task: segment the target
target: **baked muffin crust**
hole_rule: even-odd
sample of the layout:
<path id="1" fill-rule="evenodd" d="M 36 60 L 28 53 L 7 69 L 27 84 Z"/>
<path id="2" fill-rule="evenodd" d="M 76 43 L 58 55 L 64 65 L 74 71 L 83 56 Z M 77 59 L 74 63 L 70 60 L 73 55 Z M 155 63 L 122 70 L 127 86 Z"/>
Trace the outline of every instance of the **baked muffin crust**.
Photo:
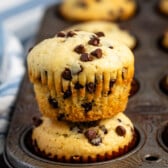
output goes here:
<path id="1" fill-rule="evenodd" d="M 100 37 L 93 33 L 81 31 L 70 31 L 68 32 L 64 32 L 58 33 L 56 37 L 45 40 L 31 50 L 28 56 L 28 69 L 30 80 L 33 82 L 37 100 L 41 111 L 44 115 L 53 118 L 58 118 L 60 117 L 66 120 L 77 121 L 89 121 L 112 117 L 114 115 L 125 110 L 127 104 L 131 81 L 134 74 L 134 57 L 129 48 L 115 40 L 110 40 L 104 36 Z"/>
<path id="2" fill-rule="evenodd" d="M 75 123 L 60 121 L 53 120 L 45 117 L 42 118 L 42 123 L 38 126 L 33 129 L 32 138 L 33 144 L 36 151 L 37 152 L 43 151 L 43 155 L 51 159 L 60 160 L 60 162 L 63 158 L 67 162 L 73 161 L 84 162 L 89 162 L 89 157 L 91 161 L 96 161 L 100 158 L 104 160 L 110 159 L 122 155 L 127 152 L 135 145 L 136 139 L 134 128 L 132 122 L 123 113 L 119 113 L 114 117 L 110 119 L 107 119 L 94 122 L 84 123 Z"/>

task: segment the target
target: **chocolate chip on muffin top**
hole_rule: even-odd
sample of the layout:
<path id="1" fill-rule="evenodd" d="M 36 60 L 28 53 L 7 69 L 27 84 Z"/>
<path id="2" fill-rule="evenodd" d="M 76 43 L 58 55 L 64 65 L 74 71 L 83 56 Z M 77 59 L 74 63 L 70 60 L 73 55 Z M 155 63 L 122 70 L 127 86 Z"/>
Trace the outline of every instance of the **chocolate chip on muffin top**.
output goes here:
<path id="1" fill-rule="evenodd" d="M 95 56 L 97 58 L 101 58 L 102 56 L 102 50 L 99 48 L 95 49 L 95 50 L 91 52 L 91 55 Z"/>
<path id="2" fill-rule="evenodd" d="M 125 136 L 126 132 L 125 128 L 122 126 L 120 125 L 116 127 L 116 133 L 120 136 Z"/>
<path id="3" fill-rule="evenodd" d="M 98 46 L 100 42 L 100 39 L 98 37 L 94 36 L 92 36 L 88 42 L 88 44 L 95 46 Z"/>
<path id="4" fill-rule="evenodd" d="M 57 37 L 65 37 L 67 35 L 63 32 L 58 32 L 57 35 Z"/>
<path id="5" fill-rule="evenodd" d="M 76 46 L 74 50 L 76 52 L 79 54 L 81 54 L 85 53 L 85 49 L 84 45 L 80 44 L 81 45 Z"/>
<path id="6" fill-rule="evenodd" d="M 95 33 L 98 37 L 102 37 L 105 36 L 104 32 L 95 32 Z"/>

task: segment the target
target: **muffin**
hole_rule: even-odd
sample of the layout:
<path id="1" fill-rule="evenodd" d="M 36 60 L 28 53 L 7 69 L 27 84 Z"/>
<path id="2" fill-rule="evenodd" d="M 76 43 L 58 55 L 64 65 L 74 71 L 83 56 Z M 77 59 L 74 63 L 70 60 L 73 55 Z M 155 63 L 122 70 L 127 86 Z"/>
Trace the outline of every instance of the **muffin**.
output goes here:
<path id="1" fill-rule="evenodd" d="M 77 162 L 82 163 L 103 161 L 118 157 L 126 153 L 132 149 L 135 145 L 136 139 L 137 137 L 135 133 L 134 127 L 132 123 L 127 116 L 122 113 L 119 113 L 112 118 L 97 121 L 82 123 L 75 123 L 64 121 L 60 121 L 44 117 L 41 120 L 41 124 L 34 128 L 32 134 L 32 144 L 37 155 L 56 161 L 67 162 L 72 162 L 70 163 Z"/>
<path id="2" fill-rule="evenodd" d="M 111 22 L 105 21 L 91 21 L 89 22 L 81 23 L 70 27 L 66 30 L 81 30 L 91 32 L 98 34 L 100 33 L 98 32 L 104 32 L 105 36 L 111 39 L 112 40 L 118 40 L 123 43 L 131 49 L 134 49 L 136 45 L 136 40 L 134 36 L 129 33 L 130 32 L 126 30 L 122 30 L 117 24 Z"/>
<path id="3" fill-rule="evenodd" d="M 165 31 L 162 37 L 161 44 L 164 49 L 168 51 L 168 28 L 167 31 Z"/>
<path id="4" fill-rule="evenodd" d="M 104 0 L 106 1 L 100 0 L 64 0 L 61 5 L 60 8 L 60 12 L 63 17 L 68 20 L 75 21 L 80 21 L 99 20 L 113 20 L 111 21 L 118 20 L 126 20 L 133 16 L 135 13 L 137 6 L 135 0 Z"/>
<path id="5" fill-rule="evenodd" d="M 160 0 L 159 3 L 159 11 L 163 14 L 167 16 L 168 16 L 168 0 Z"/>
<path id="6" fill-rule="evenodd" d="M 30 79 L 34 85 L 36 97 L 40 110 L 44 116 L 56 119 L 62 119 L 76 122 L 88 121 L 92 121 L 101 119 L 110 118 L 120 112 L 124 111 L 126 107 L 131 83 L 134 73 L 134 58 L 133 54 L 129 48 L 115 40 L 110 40 L 104 36 L 103 32 L 98 35 L 93 33 L 81 31 L 71 31 L 67 32 L 59 32 L 55 37 L 45 40 L 34 47 L 30 52 L 27 59 L 28 65 L 28 71 Z"/>

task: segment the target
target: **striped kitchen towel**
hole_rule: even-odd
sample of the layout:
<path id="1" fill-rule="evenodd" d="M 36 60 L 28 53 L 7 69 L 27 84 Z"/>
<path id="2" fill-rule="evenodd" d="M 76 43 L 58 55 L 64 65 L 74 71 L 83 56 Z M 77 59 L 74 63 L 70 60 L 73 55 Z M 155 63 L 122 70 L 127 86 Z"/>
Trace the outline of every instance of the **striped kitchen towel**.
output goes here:
<path id="1" fill-rule="evenodd" d="M 16 97 L 23 75 L 25 71 L 25 65 L 24 67 L 26 49 L 25 45 L 25 41 L 27 41 L 35 36 L 39 28 L 39 24 L 47 7 L 58 2 L 58 0 L 6 0 L 1 0 L 0 7 L 0 153 L 2 153 L 4 145 L 5 139 L 5 134 L 6 134 L 10 119 L 10 110 Z"/>

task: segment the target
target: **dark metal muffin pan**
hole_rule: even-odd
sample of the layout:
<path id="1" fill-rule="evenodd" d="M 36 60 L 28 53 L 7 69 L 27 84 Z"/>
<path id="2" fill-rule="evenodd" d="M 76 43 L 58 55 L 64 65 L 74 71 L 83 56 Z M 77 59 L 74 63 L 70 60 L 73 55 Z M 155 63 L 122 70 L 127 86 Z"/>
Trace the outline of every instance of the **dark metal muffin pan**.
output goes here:
<path id="1" fill-rule="evenodd" d="M 119 25 L 133 33 L 137 37 L 139 42 L 138 45 L 134 51 L 135 57 L 135 78 L 139 81 L 140 87 L 137 93 L 129 98 L 128 106 L 125 113 L 127 114 L 135 125 L 140 135 L 139 143 L 134 149 L 124 156 L 109 161 L 87 164 L 68 164 L 50 161 L 39 157 L 31 153 L 24 143 L 24 139 L 27 134 L 28 130 L 32 128 L 32 117 L 40 115 L 34 95 L 32 84 L 30 82 L 26 73 L 24 77 L 16 103 L 16 106 L 14 110 L 5 148 L 4 157 L 9 167 L 14 168 L 42 168 L 83 167 L 96 168 L 104 166 L 106 168 L 119 168 L 117 167 L 126 168 L 168 168 L 168 147 L 162 142 L 162 132 L 164 129 L 165 123 L 168 123 L 168 95 L 161 90 L 159 84 L 160 80 L 166 75 L 168 74 L 168 52 L 165 52 L 158 44 L 158 40 L 168 26 L 168 18 L 164 17 L 157 12 L 156 8 L 157 0 L 139 0 L 138 3 L 139 8 L 138 12 L 134 17 L 127 21 L 119 22 Z M 37 42 L 49 37 L 51 37 L 61 30 L 77 23 L 64 20 L 58 13 L 58 4 L 48 9 L 45 14 L 37 38 Z"/>

